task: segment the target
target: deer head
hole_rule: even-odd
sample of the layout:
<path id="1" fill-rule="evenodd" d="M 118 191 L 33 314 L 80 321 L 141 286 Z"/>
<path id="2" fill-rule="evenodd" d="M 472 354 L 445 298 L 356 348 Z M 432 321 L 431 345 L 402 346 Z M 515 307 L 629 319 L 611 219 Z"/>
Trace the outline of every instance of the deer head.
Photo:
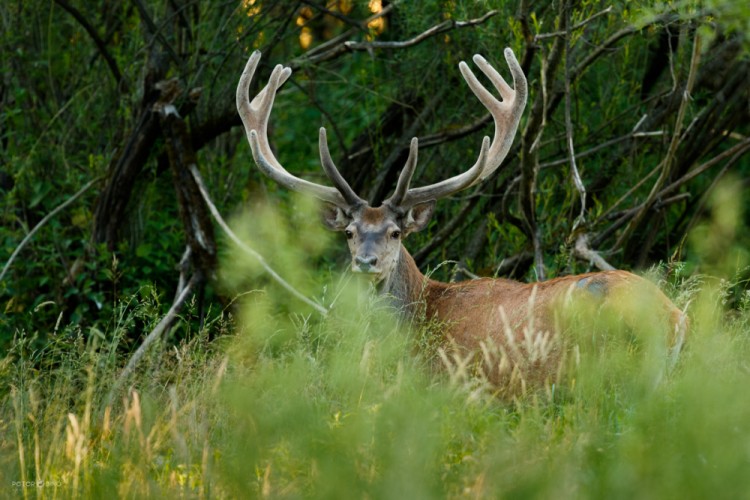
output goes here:
<path id="1" fill-rule="evenodd" d="M 506 48 L 504 54 L 511 71 L 514 87 L 510 87 L 499 73 L 481 56 L 475 55 L 473 60 L 494 86 L 503 100 L 498 100 L 483 86 L 465 63 L 461 61 L 459 68 L 465 80 L 474 94 L 490 112 L 494 120 L 495 130 L 493 139 L 484 138 L 478 158 L 472 167 L 460 174 L 432 185 L 411 188 L 410 183 L 417 164 L 418 142 L 416 137 L 412 139 L 408 159 L 400 174 L 394 194 L 378 207 L 371 207 L 368 202 L 357 195 L 338 171 L 329 152 L 325 127 L 319 130 L 319 147 L 322 166 L 333 187 L 313 183 L 290 174 L 279 162 L 271 149 L 267 133 L 269 117 L 277 91 L 291 75 L 291 69 L 276 65 L 264 89 L 250 101 L 249 87 L 260 59 L 260 52 L 254 52 L 249 59 L 238 84 L 236 101 L 256 164 L 264 174 L 288 189 L 309 194 L 325 202 L 321 218 L 328 229 L 344 232 L 347 238 L 352 260 L 352 271 L 369 274 L 375 282 L 387 280 L 395 268 L 402 251 L 402 240 L 411 233 L 419 231 L 426 227 L 434 210 L 436 201 L 481 182 L 497 170 L 511 147 L 527 98 L 527 81 L 511 49 Z"/>

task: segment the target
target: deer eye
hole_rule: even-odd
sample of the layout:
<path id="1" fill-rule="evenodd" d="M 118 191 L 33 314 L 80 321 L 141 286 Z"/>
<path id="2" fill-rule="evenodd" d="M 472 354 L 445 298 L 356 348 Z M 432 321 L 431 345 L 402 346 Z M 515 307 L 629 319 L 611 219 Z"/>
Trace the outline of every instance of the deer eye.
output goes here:
<path id="1" fill-rule="evenodd" d="M 391 233 L 391 238 L 394 239 L 399 239 L 401 235 L 401 232 L 397 230 Z"/>
<path id="2" fill-rule="evenodd" d="M 345 230 L 344 232 L 347 239 L 351 239 L 353 236 L 353 235 L 352 231 L 348 230 Z"/>

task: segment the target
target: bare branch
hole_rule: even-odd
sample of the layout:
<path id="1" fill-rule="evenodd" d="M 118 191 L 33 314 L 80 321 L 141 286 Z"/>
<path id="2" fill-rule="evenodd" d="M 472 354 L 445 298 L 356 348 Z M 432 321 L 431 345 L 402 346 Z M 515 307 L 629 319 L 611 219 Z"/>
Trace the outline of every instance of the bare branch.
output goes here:
<path id="1" fill-rule="evenodd" d="M 189 168 L 204 200 L 216 221 L 234 243 L 244 251 L 256 259 L 271 277 L 280 285 L 297 298 L 312 307 L 322 315 L 326 316 L 329 311 L 319 304 L 308 298 L 296 289 L 279 275 L 266 261 L 263 256 L 240 240 L 232 230 L 228 226 L 211 200 L 201 176 L 195 165 L 191 164 Z"/>
<path id="2" fill-rule="evenodd" d="M 683 201 L 688 199 L 692 197 L 691 193 L 686 192 L 679 194 L 666 198 L 657 201 L 652 208 L 655 212 L 669 205 Z"/>
<path id="3" fill-rule="evenodd" d="M 640 223 L 648 209 L 654 204 L 661 189 L 672 171 L 672 167 L 677 148 L 679 146 L 684 117 L 687 110 L 687 104 L 691 99 L 691 95 L 700 58 L 701 40 L 699 33 L 697 31 L 694 40 L 688 75 L 680 106 L 678 112 L 672 137 L 667 154 L 661 163 L 661 171 L 647 198 L 618 239 L 613 248 L 620 248 Z"/>
<path id="4" fill-rule="evenodd" d="M 290 62 L 288 66 L 294 69 L 306 64 L 315 64 L 335 58 L 347 52 L 362 51 L 368 51 L 376 49 L 400 49 L 414 46 L 429 38 L 456 29 L 475 26 L 483 23 L 488 19 L 499 13 L 495 9 L 478 18 L 466 21 L 460 21 L 450 20 L 444 21 L 405 41 L 391 41 L 387 42 L 381 41 L 362 42 L 356 41 L 341 41 L 337 43 L 322 51 L 318 48 L 314 49 L 303 56 Z M 364 25 L 385 14 L 384 9 L 382 11 L 364 21 Z M 353 34 L 354 29 L 347 33 Z M 341 40 L 341 36 L 336 39 Z"/>
<path id="5" fill-rule="evenodd" d="M 146 337 L 136 351 L 131 357 L 127 364 L 113 385 L 107 397 L 106 401 L 110 404 L 116 394 L 135 369 L 137 365 L 146 353 L 151 344 L 158 340 L 177 315 L 193 289 L 199 282 L 202 279 L 200 273 L 195 273 L 181 291 L 178 295 L 167 313 Z"/>
<path id="6" fill-rule="evenodd" d="M 571 117 L 571 92 L 570 69 L 572 59 L 570 49 L 571 27 L 569 26 L 570 18 L 570 12 L 572 5 L 567 1 L 564 14 L 565 34 L 565 64 L 564 68 L 565 102 L 565 124 L 567 143 L 568 157 L 570 165 L 571 175 L 575 187 L 579 194 L 581 206 L 581 210 L 573 225 L 573 231 L 585 221 L 586 201 L 586 190 L 580 175 L 576 162 L 573 137 L 573 129 Z"/>
<path id="7" fill-rule="evenodd" d="M 728 157 L 732 156 L 725 165 L 723 170 L 728 169 L 732 165 L 744 154 L 750 150 L 750 137 L 726 151 L 725 151 L 708 161 L 692 170 L 676 181 L 666 187 L 659 192 L 656 197 L 657 200 L 662 199 L 662 201 L 654 205 L 666 206 L 668 199 L 670 204 L 680 201 L 685 198 L 678 195 L 663 200 L 662 197 L 668 195 L 686 183 Z M 631 219 L 637 213 L 643 209 L 644 202 L 634 207 L 619 213 L 616 222 L 598 234 L 594 240 L 594 244 L 598 245 L 607 239 L 610 235 L 621 227 Z M 618 204 L 630 194 L 646 180 L 658 170 L 658 166 L 647 176 L 643 179 L 619 200 L 615 205 Z M 605 216 L 611 212 L 611 208 L 597 220 L 602 220 Z"/>
<path id="8" fill-rule="evenodd" d="M 86 184 L 73 195 L 55 208 L 40 221 L 32 229 L 21 242 L 11 255 L 0 273 L 0 282 L 1 282 L 16 257 L 31 239 L 37 231 L 56 215 L 72 203 L 89 189 L 89 188 L 102 179 L 102 177 L 97 177 Z"/>
<path id="9" fill-rule="evenodd" d="M 582 234 L 577 238 L 573 253 L 575 256 L 594 265 L 596 267 L 602 271 L 608 271 L 615 270 L 615 268 L 596 252 L 590 248 L 587 234 Z"/>
<path id="10" fill-rule="evenodd" d="M 610 6 L 602 11 L 598 12 L 578 23 L 570 27 L 565 30 L 547 33 L 542 33 L 534 35 L 534 41 L 537 41 L 551 38 L 556 37 L 564 36 L 572 31 L 578 30 L 599 17 L 609 13 L 610 13 L 614 7 Z"/>
<path id="11" fill-rule="evenodd" d="M 498 14 L 498 11 L 494 10 L 488 12 L 480 18 L 464 21 L 447 20 L 430 28 L 410 39 L 405 41 L 382 41 L 360 42 L 350 41 L 344 42 L 345 48 L 352 51 L 358 51 L 376 49 L 400 49 L 414 46 L 431 37 L 459 28 L 469 27 L 484 23 L 488 19 Z"/>
<path id="12" fill-rule="evenodd" d="M 633 132 L 604 142 L 582 152 L 576 154 L 576 158 L 580 159 L 591 155 L 601 150 L 622 142 L 626 142 L 635 138 L 648 137 L 660 137 L 664 135 L 664 131 L 653 131 L 649 132 Z M 567 157 L 547 162 L 540 164 L 540 169 L 544 169 L 565 164 L 571 160 Z"/>
<path id="13" fill-rule="evenodd" d="M 466 226 L 467 221 L 466 219 L 469 214 L 481 197 L 475 196 L 466 201 L 455 217 L 449 222 L 443 225 L 437 233 L 433 235 L 427 243 L 413 254 L 415 261 L 419 263 L 433 251 L 440 246 L 454 234 L 457 228 L 461 225 Z"/>
<path id="14" fill-rule="evenodd" d="M 659 197 L 670 193 L 726 158 L 731 156 L 729 163 L 733 164 L 736 160 L 750 149 L 750 138 L 746 138 L 741 142 L 703 164 L 690 171 L 682 177 L 665 188 L 658 194 Z"/>
<path id="15" fill-rule="evenodd" d="M 97 47 L 98 50 L 106 62 L 115 80 L 118 84 L 123 92 L 127 91 L 124 83 L 123 77 L 116 62 L 107 49 L 105 42 L 101 38 L 96 30 L 80 12 L 64 0 L 54 0 L 58 5 L 74 17 L 89 35 Z"/>

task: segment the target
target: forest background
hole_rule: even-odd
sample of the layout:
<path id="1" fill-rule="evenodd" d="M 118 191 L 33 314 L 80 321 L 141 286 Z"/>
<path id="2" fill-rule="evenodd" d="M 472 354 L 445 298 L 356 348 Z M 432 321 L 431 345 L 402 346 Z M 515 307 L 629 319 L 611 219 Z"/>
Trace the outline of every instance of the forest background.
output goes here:
<path id="1" fill-rule="evenodd" d="M 389 485 L 410 485 L 425 493 L 549 492 L 573 461 L 581 469 L 608 471 L 592 479 L 583 472 L 564 483 L 571 496 L 632 487 L 622 469 L 638 446 L 598 461 L 578 449 L 585 418 L 559 420 L 569 403 L 598 423 L 585 447 L 617 449 L 624 416 L 643 406 L 609 386 L 585 389 L 606 400 L 607 423 L 598 420 L 605 406 L 581 407 L 550 394 L 544 403 L 510 407 L 483 399 L 481 411 L 413 428 L 436 399 L 454 410 L 474 388 L 452 382 L 439 390 L 414 367 L 410 418 L 398 413 L 399 395 L 376 403 L 397 413 L 362 414 L 352 450 L 340 436 L 321 449 L 294 448 L 309 437 L 307 429 L 291 439 L 277 425 L 300 425 L 259 412 L 247 429 L 231 419 L 263 398 L 286 394 L 311 376 L 287 368 L 306 356 L 330 361 L 316 376 L 329 381 L 347 371 L 331 360 L 345 351 L 361 361 L 375 312 L 355 301 L 346 314 L 362 345 L 327 341 L 337 329 L 318 313 L 342 308 L 336 289 L 349 256 L 342 239 L 320 230 L 314 207 L 264 178 L 255 166 L 233 102 L 236 83 L 250 53 L 259 49 L 263 55 L 251 92 L 258 92 L 277 63 L 295 70 L 277 98 L 271 120 L 270 139 L 282 162 L 296 175 L 325 183 L 318 159 L 317 128 L 326 125 L 338 168 L 356 191 L 376 205 L 392 191 L 414 135 L 421 139 L 416 184 L 429 184 L 455 175 L 471 166 L 492 121 L 460 77 L 458 62 L 482 53 L 503 75 L 509 75 L 501 50 L 512 47 L 529 80 L 530 96 L 514 145 L 500 170 L 480 186 L 440 203 L 429 227 L 405 241 L 421 269 L 444 281 L 494 275 L 529 281 L 612 267 L 650 273 L 682 308 L 692 304 L 699 331 L 723 332 L 730 358 L 717 358 L 729 378 L 747 376 L 747 188 L 750 177 L 750 7 L 736 0 L 655 2 L 545 1 L 234 1 L 152 0 L 80 2 L 31 0 L 0 5 L 2 68 L 0 101 L 0 340 L 3 410 L 1 460 L 8 465 L 8 483 L 48 480 L 71 495 L 108 489 L 155 494 L 173 488 L 198 496 L 254 490 L 256 494 L 322 494 L 320 474 L 356 455 L 351 488 L 387 494 Z M 561 466 L 559 471 L 543 460 L 501 484 L 487 479 L 488 472 L 519 455 L 486 455 L 494 431 L 513 442 L 513 454 L 540 444 L 523 440 L 533 427 L 559 439 L 543 456 Z M 407 423 L 415 448 L 442 437 L 422 451 L 443 472 L 413 470 L 412 459 L 377 447 L 394 436 L 389 417 Z M 211 200 L 242 239 L 306 300 L 289 293 L 255 259 L 236 247 L 211 213 L 190 166 L 196 166 Z M 336 428 L 349 400 L 344 386 L 322 393 L 316 395 L 310 411 Z M 697 374 L 690 369 L 667 389 L 702 408 L 706 394 L 730 396 L 732 384 L 722 381 L 723 391 L 674 389 Z M 380 387 L 392 387 L 386 368 L 407 362 L 383 346 Z M 721 423 L 737 430 L 749 406 L 740 400 Z M 226 379 L 242 380 L 251 372 L 252 388 L 239 401 Z M 238 436 L 230 428 L 259 440 L 251 452 L 231 448 Z M 232 417 L 215 416 L 203 391 L 223 401 Z M 677 422 L 665 439 L 686 431 L 685 414 L 669 408 Z M 738 447 L 732 474 L 749 465 L 750 453 Z M 243 477 L 241 460 L 213 463 L 248 452 L 252 473 Z M 194 443 L 176 431 L 185 426 L 201 428 Z M 146 338 L 159 342 L 130 365 Z M 139 419 L 148 394 L 149 430 Z M 695 491 L 728 482 L 712 476 Z M 138 472 L 133 478 L 115 470 L 124 463 Z M 644 423 L 664 409 L 648 406 Z M 728 440 L 706 433 L 719 449 Z M 668 469 L 675 479 L 686 472 L 676 465 Z M 263 305 L 244 303 L 261 293 Z M 445 426 L 467 431 L 445 436 Z"/>

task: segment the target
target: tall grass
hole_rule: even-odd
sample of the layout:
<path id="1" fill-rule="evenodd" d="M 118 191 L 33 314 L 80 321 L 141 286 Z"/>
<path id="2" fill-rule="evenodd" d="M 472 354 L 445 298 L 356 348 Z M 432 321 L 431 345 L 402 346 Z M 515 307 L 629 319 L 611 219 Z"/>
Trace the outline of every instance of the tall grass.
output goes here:
<path id="1" fill-rule="evenodd" d="M 687 346 L 674 370 L 664 370 L 664 345 L 629 331 L 602 336 L 597 328 L 581 327 L 567 333 L 566 374 L 556 384 L 539 387 L 513 399 L 494 397 L 492 389 L 453 369 L 434 370 L 442 363 L 435 351 L 423 348 L 435 332 L 414 330 L 400 323 L 386 301 L 373 300 L 366 285 L 351 279 L 335 279 L 305 267 L 312 254 L 326 251 L 319 234 L 266 213 L 241 221 L 253 243 L 268 242 L 263 252 L 302 289 L 334 305 L 330 316 L 320 319 L 271 285 L 241 295 L 227 316 L 175 346 L 164 342 L 151 351 L 120 395 L 109 405 L 106 397 L 124 362 L 119 344 L 143 323 L 156 323 L 152 293 L 120 306 L 107 331 L 81 331 L 74 326 L 61 327 L 45 350 L 32 351 L 33 338 L 20 334 L 0 365 L 0 493 L 28 498 L 66 497 L 212 497 L 429 498 L 433 497 L 660 498 L 746 497 L 750 487 L 750 397 L 746 396 L 750 372 L 750 301 L 733 279 L 692 278 L 665 285 L 681 307 L 691 301 L 692 328 Z M 229 290 L 260 279 L 261 272 L 239 255 L 226 255 Z M 735 270 L 716 253 L 707 265 L 713 273 Z M 211 330 L 226 332 L 217 342 L 206 341 Z M 714 220 L 700 230 L 711 232 L 726 221 Z M 655 318 L 644 316 L 642 331 L 648 332 Z"/>

